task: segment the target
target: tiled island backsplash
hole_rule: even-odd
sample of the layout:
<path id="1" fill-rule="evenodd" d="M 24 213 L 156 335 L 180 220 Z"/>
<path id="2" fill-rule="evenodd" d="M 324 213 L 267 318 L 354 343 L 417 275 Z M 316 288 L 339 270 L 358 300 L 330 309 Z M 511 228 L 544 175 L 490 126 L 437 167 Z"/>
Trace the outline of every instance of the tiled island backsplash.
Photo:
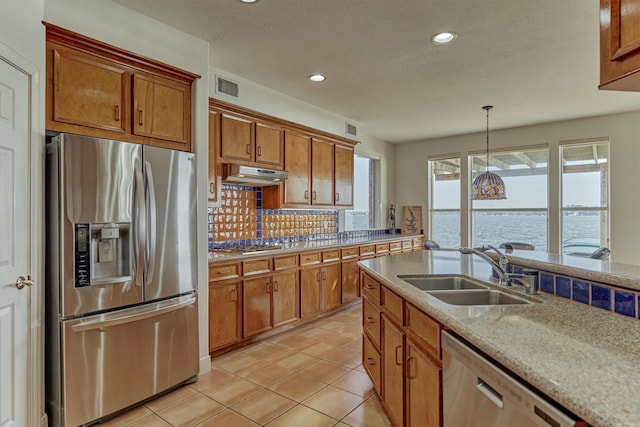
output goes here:
<path id="1" fill-rule="evenodd" d="M 292 210 L 284 210 L 262 209 L 262 191 L 260 187 L 252 187 L 223 184 L 220 195 L 220 207 L 208 207 L 208 242 L 210 250 L 214 248 L 244 244 L 254 244 L 258 243 L 277 244 L 310 240 L 320 240 L 337 238 L 339 229 L 339 216 L 337 210 L 296 209 Z M 386 233 L 386 230 L 360 230 L 341 232 L 339 237 L 364 237 Z"/>

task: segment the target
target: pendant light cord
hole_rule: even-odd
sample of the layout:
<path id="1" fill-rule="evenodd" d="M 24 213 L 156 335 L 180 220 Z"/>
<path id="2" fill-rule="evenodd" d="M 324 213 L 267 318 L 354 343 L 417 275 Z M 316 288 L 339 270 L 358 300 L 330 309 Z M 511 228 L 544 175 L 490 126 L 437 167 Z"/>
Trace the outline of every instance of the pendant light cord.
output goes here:
<path id="1" fill-rule="evenodd" d="M 488 105 L 482 107 L 486 112 L 486 167 L 485 172 L 488 172 L 489 162 L 489 110 L 493 108 L 493 106 Z"/>

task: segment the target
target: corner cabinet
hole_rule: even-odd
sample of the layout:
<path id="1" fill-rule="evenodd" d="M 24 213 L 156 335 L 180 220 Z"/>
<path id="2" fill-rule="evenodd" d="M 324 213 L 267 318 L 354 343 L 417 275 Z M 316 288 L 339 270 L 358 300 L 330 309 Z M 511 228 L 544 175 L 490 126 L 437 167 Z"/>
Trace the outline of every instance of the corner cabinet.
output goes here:
<path id="1" fill-rule="evenodd" d="M 152 145 L 191 152 L 191 129 L 192 125 L 191 108 L 192 84 L 199 76 L 152 60 L 47 23 L 46 28 L 46 130 L 75 133 L 98 137 Z"/>
<path id="2" fill-rule="evenodd" d="M 600 89 L 631 91 L 640 91 L 640 0 L 600 0 Z"/>

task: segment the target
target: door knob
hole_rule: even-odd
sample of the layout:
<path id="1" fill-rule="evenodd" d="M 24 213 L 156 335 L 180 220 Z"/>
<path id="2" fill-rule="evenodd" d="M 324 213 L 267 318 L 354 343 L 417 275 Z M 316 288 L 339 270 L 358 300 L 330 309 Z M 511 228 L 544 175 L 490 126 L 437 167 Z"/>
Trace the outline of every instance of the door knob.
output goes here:
<path id="1" fill-rule="evenodd" d="M 27 279 L 23 276 L 19 276 L 16 281 L 16 288 L 18 289 L 22 289 L 26 286 L 32 286 L 36 283 L 32 280 L 31 281 L 30 274 Z"/>

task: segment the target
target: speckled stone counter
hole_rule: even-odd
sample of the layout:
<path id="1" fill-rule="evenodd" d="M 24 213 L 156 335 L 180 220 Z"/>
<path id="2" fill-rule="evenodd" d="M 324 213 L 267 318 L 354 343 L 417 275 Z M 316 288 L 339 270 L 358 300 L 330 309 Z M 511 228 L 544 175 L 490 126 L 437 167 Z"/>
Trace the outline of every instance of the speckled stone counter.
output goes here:
<path id="1" fill-rule="evenodd" d="M 422 238 L 422 235 L 412 235 L 390 234 L 374 238 L 366 237 L 360 238 L 338 239 L 329 239 L 287 243 L 280 244 L 280 249 L 276 249 L 250 254 L 238 254 L 223 252 L 210 251 L 208 258 L 209 263 L 222 262 L 236 260 L 244 260 L 253 257 L 275 256 L 290 253 L 318 249 L 328 249 L 340 247 L 356 246 L 371 243 L 382 243 L 407 239 L 418 238 Z"/>
<path id="2" fill-rule="evenodd" d="M 492 306 L 457 306 L 449 305 L 399 279 L 398 275 L 460 274 L 492 283 L 490 264 L 476 256 L 444 251 L 416 251 L 382 258 L 359 261 L 362 268 L 389 288 L 442 323 L 482 351 L 560 404 L 594 426 L 619 427 L 640 427 L 640 397 L 636 394 L 640 383 L 640 321 L 550 294 L 531 296 L 532 304 Z M 513 263 L 620 285 L 622 281 L 632 289 L 640 289 L 634 280 L 635 270 L 597 261 L 526 251 L 515 251 L 508 256 Z M 515 285 L 507 292 L 514 292 L 523 297 L 522 286 Z"/>

